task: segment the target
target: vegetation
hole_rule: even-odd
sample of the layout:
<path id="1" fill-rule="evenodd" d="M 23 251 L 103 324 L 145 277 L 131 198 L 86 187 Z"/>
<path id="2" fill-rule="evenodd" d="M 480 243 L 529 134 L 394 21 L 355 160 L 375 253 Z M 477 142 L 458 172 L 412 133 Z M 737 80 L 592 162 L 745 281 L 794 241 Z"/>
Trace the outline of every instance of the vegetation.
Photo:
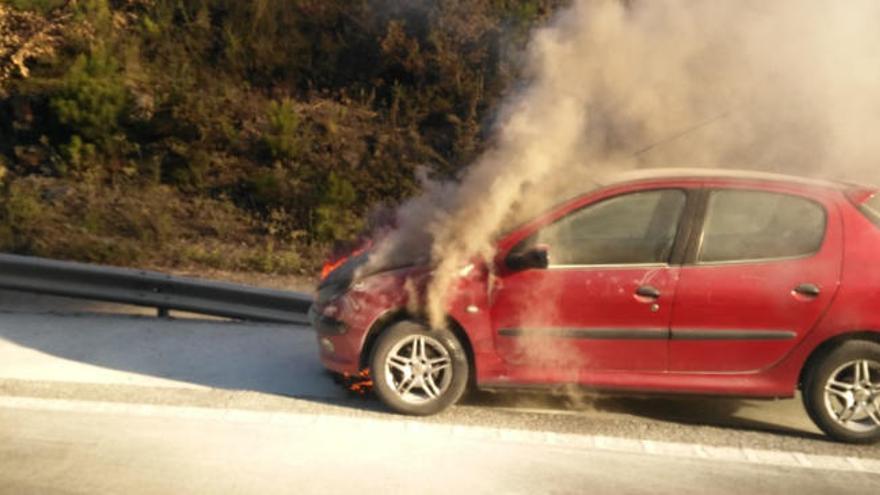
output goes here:
<path id="1" fill-rule="evenodd" d="M 565 0 L 0 0 L 0 251 L 128 265 L 195 266 L 280 273 L 310 272 L 329 245 L 355 237 L 371 207 L 394 203 L 418 191 L 416 167 L 425 167 L 435 176 L 452 177 L 480 152 L 493 111 L 517 75 L 517 61 L 530 28 L 546 19 Z"/>

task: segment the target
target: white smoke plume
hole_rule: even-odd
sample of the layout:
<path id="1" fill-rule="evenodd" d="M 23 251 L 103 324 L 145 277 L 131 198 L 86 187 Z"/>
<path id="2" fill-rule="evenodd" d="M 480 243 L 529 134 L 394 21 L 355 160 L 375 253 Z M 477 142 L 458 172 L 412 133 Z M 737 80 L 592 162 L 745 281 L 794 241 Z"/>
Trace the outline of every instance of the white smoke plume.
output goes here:
<path id="1" fill-rule="evenodd" d="M 424 255 L 437 267 L 427 295 L 426 310 L 434 325 L 443 325 L 446 296 L 459 271 L 475 256 L 491 259 L 495 239 L 518 204 L 527 203 L 530 215 L 559 197 L 537 191 L 556 191 L 561 186 L 588 189 L 591 174 L 635 167 L 725 166 L 864 180 L 877 179 L 880 142 L 880 2 L 874 0 L 577 0 L 546 27 L 534 32 L 528 51 L 526 90 L 507 101 L 498 119 L 492 148 L 467 170 L 458 183 L 430 184 L 424 194 L 404 204 L 398 213 L 398 230 L 376 247 L 368 265 L 386 265 Z"/>

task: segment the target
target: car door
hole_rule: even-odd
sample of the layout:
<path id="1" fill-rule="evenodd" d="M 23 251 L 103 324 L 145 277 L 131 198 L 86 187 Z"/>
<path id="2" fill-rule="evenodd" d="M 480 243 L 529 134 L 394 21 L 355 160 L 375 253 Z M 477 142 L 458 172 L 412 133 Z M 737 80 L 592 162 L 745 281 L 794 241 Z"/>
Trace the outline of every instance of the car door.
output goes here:
<path id="1" fill-rule="evenodd" d="M 828 306 L 837 289 L 841 260 L 842 233 L 836 205 L 830 200 L 777 186 L 712 187 L 707 192 L 701 228 L 693 238 L 692 259 L 681 270 L 673 316 L 669 354 L 670 372 L 746 372 L 768 367 L 782 358 L 811 330 Z"/>
<path id="2" fill-rule="evenodd" d="M 508 258 L 535 248 L 547 249 L 549 263 L 546 268 L 513 270 L 503 266 L 492 290 L 491 317 L 498 352 L 504 360 L 535 380 L 576 382 L 580 373 L 586 370 L 665 370 L 668 333 L 679 268 L 669 264 L 686 208 L 688 194 L 685 189 L 667 188 L 600 194 L 529 233 L 507 253 Z"/>

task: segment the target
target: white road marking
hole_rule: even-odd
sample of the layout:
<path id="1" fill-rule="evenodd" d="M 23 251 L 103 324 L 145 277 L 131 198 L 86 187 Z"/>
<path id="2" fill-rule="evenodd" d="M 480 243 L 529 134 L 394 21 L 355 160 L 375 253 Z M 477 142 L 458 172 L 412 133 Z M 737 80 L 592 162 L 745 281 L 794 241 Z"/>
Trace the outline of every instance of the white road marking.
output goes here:
<path id="1" fill-rule="evenodd" d="M 177 418 L 301 427 L 327 426 L 332 427 L 369 428 L 391 438 L 408 434 L 441 433 L 465 440 L 540 445 L 551 445 L 558 448 L 593 450 L 681 458 L 766 465 L 792 468 L 880 474 L 880 460 L 863 458 L 819 455 L 785 451 L 727 447 L 592 435 L 582 435 L 499 428 L 427 423 L 411 420 L 387 420 L 336 415 L 314 415 L 310 414 L 183 406 L 152 405 L 124 403 L 0 396 L 0 408 L 18 410 L 127 415 L 146 417 Z"/>

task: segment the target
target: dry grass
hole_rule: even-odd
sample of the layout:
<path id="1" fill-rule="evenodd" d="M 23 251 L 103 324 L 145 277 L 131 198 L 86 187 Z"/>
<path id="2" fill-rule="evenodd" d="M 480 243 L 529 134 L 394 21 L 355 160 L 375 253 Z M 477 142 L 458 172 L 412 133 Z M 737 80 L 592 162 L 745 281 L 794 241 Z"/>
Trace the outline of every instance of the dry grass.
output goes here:
<path id="1" fill-rule="evenodd" d="M 282 275 L 306 275 L 316 272 L 322 249 L 276 238 L 264 231 L 260 222 L 225 201 L 201 197 L 189 197 L 170 187 L 157 186 L 141 189 L 94 188 L 87 184 L 76 184 L 51 178 L 29 177 L 15 182 L 2 209 L 6 227 L 0 231 L 0 250 L 63 259 L 191 272 L 212 271 L 258 273 Z"/>

